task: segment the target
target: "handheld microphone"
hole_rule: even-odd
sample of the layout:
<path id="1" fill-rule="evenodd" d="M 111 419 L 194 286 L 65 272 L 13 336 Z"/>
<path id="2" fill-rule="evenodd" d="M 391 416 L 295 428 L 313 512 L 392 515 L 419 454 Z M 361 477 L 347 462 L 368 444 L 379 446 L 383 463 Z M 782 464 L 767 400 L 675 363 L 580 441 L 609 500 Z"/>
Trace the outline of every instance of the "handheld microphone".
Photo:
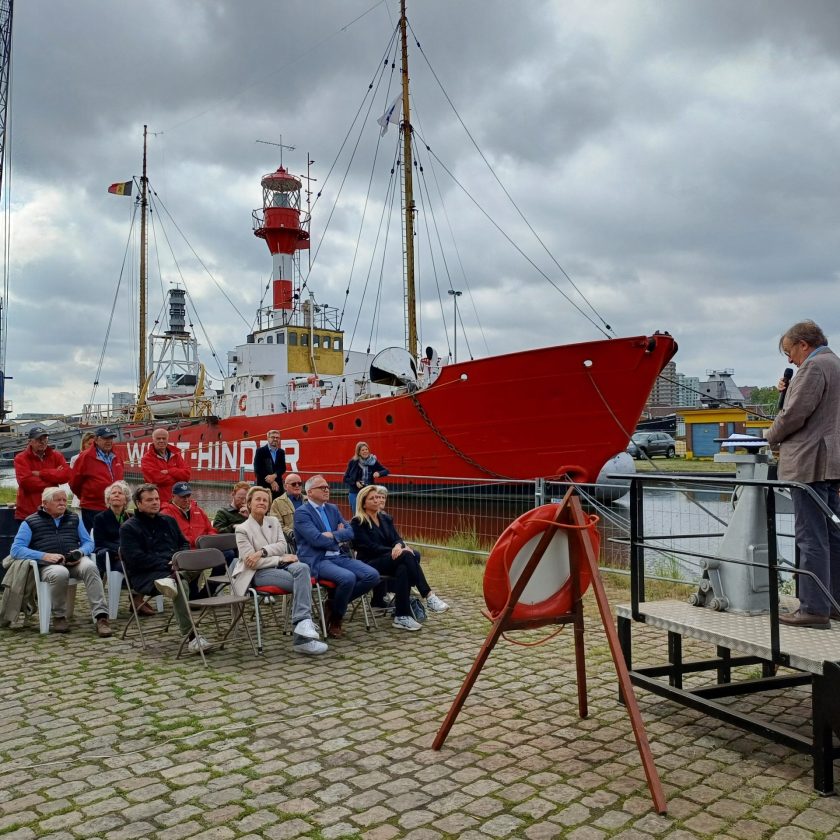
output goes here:
<path id="1" fill-rule="evenodd" d="M 780 392 L 778 400 L 778 410 L 782 409 L 784 404 L 786 393 L 793 375 L 793 369 L 789 367 L 784 370 L 782 378 L 785 384 L 785 389 Z"/>

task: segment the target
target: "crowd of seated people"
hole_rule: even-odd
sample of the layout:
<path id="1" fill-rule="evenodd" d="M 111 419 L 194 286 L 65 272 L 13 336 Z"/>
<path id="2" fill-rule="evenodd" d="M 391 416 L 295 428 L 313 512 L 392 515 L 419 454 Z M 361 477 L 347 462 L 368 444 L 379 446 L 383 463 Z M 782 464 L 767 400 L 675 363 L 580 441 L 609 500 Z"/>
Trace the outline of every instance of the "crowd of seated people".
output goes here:
<path id="1" fill-rule="evenodd" d="M 312 475 L 305 483 L 299 474 L 276 475 L 271 488 L 240 481 L 233 485 L 229 504 L 216 512 L 213 523 L 192 496 L 189 466 L 160 430 L 156 430 L 155 449 L 142 463 L 145 482 L 132 492 L 119 471 L 103 491 L 98 504 L 91 493 L 82 498 L 85 517 L 67 510 L 65 490 L 53 485 L 42 489 L 39 508 L 22 520 L 11 554 L 12 561 L 36 559 L 52 589 L 53 630 L 68 633 L 64 594 L 69 577 L 84 582 L 98 636 L 111 636 L 102 592 L 106 554 L 112 571 L 123 571 L 130 579 L 132 604 L 140 616 L 156 613 L 146 601 L 157 593 L 172 601 L 176 621 L 190 651 L 198 654 L 212 645 L 195 631 L 188 610 L 196 595 L 195 581 L 180 589 L 171 564 L 174 553 L 194 547 L 203 534 L 234 533 L 237 548 L 227 556 L 234 594 L 243 594 L 251 587 L 274 587 L 292 595 L 293 651 L 312 655 L 328 651 L 312 618 L 312 581 L 328 592 L 324 607 L 327 636 L 336 640 L 344 637 L 344 618 L 351 602 L 371 592 L 378 601 L 389 591 L 393 594 L 393 627 L 413 631 L 421 629 L 411 610 L 412 589 L 416 589 L 429 612 L 444 612 L 449 606 L 432 591 L 421 565 L 419 552 L 404 542 L 390 515 L 384 512 L 388 489 L 364 482 L 388 474 L 366 448 L 357 447 L 353 519 L 346 520 L 337 505 L 330 503 L 330 487 L 323 475 Z M 28 472 L 20 477 L 33 486 L 42 460 L 50 455 L 45 429 L 31 433 L 33 454 L 19 460 Z M 110 453 L 114 433 L 106 427 L 97 430 L 95 444 Z M 54 476 L 44 469 L 41 483 Z"/>

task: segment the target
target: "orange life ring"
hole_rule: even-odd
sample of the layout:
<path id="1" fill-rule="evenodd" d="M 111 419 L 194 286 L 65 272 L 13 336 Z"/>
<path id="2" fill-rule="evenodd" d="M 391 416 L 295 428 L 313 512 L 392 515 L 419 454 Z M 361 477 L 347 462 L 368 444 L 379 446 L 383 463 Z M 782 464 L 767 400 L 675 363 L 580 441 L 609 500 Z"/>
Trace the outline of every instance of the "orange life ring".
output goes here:
<path id="1" fill-rule="evenodd" d="M 242 412 L 246 412 L 247 399 L 247 395 L 244 394 L 240 396 L 238 403 L 239 410 Z"/>
<path id="2" fill-rule="evenodd" d="M 554 522 L 560 504 L 548 504 L 526 512 L 507 527 L 495 544 L 488 558 L 483 583 L 484 598 L 489 612 L 494 616 L 498 615 L 507 603 L 512 588 L 511 569 L 516 563 L 516 575 L 523 569 L 546 528 L 553 528 L 556 532 L 528 585 L 511 613 L 511 618 L 515 620 L 549 619 L 568 614 L 573 606 L 574 586 L 569 572 L 572 553 L 584 551 L 582 540 L 587 539 L 586 530 L 597 555 L 600 540 L 595 524 L 599 518 L 591 516 L 584 527 Z M 588 564 L 581 559 L 577 565 L 579 572 L 578 592 L 581 596 L 592 582 Z M 546 595 L 538 600 L 532 594 L 535 590 Z"/>

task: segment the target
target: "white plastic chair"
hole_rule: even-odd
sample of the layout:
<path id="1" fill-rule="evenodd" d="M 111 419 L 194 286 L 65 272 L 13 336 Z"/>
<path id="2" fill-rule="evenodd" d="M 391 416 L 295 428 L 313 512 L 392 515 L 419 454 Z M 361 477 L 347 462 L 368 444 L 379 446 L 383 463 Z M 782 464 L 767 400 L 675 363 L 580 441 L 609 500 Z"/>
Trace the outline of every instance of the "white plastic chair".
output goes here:
<path id="1" fill-rule="evenodd" d="M 35 560 L 28 560 L 32 567 L 36 585 L 36 594 L 39 618 L 39 630 L 41 634 L 48 634 L 50 626 L 52 607 L 51 591 L 49 585 L 41 579 L 39 563 Z M 73 615 L 75 602 L 77 579 L 71 577 L 68 581 L 66 599 L 66 615 L 69 620 Z"/>

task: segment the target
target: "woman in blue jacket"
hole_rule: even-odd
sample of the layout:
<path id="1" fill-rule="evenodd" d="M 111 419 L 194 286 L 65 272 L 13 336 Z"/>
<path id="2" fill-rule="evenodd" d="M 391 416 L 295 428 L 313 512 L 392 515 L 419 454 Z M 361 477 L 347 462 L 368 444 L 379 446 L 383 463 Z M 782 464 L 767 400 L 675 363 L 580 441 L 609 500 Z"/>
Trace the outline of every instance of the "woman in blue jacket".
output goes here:
<path id="1" fill-rule="evenodd" d="M 367 442 L 361 441 L 356 445 L 354 457 L 349 461 L 343 480 L 349 491 L 348 501 L 350 506 L 351 516 L 356 513 L 356 498 L 358 493 L 362 488 L 376 483 L 378 479 L 389 475 L 389 470 L 383 466 L 371 452 Z"/>

